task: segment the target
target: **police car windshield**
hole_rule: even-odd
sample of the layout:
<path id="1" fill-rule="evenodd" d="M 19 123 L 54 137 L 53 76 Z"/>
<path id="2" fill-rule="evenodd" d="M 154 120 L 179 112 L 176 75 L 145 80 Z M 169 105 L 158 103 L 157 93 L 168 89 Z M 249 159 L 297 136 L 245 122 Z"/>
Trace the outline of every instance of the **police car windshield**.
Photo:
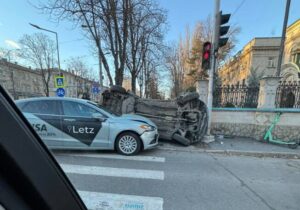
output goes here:
<path id="1" fill-rule="evenodd" d="M 121 116 L 121 115 L 108 109 L 107 108 L 95 103 L 88 102 L 88 103 L 101 109 L 105 112 L 109 113 L 110 115 L 117 116 Z"/>

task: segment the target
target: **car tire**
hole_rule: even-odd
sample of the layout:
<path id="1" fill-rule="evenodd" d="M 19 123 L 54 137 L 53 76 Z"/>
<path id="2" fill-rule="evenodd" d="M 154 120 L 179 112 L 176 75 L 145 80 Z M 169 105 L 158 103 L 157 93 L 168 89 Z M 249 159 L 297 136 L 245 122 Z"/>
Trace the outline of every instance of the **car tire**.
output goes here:
<path id="1" fill-rule="evenodd" d="M 136 155 L 141 149 L 141 141 L 138 135 L 132 132 L 124 132 L 117 137 L 115 147 L 118 153 L 124 155 L 130 156 L 131 155 Z"/>
<path id="2" fill-rule="evenodd" d="M 122 87 L 117 85 L 114 85 L 110 87 L 110 90 L 113 92 L 117 92 L 122 94 L 126 94 L 127 93 L 125 89 L 125 88 Z"/>
<path id="3" fill-rule="evenodd" d="M 172 137 L 172 139 L 185 146 L 189 146 L 191 144 L 190 140 L 184 137 L 177 133 L 175 133 Z"/>

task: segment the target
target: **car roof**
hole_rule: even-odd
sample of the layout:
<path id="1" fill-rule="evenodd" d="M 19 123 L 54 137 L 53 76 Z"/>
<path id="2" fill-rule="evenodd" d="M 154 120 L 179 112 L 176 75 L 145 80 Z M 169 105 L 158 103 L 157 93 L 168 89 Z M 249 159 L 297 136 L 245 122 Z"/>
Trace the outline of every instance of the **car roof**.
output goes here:
<path id="1" fill-rule="evenodd" d="M 68 97 L 35 97 L 33 98 L 29 98 L 16 100 L 15 102 L 17 103 L 21 103 L 35 101 L 39 101 L 43 100 L 43 101 L 47 100 L 51 101 L 55 100 L 60 101 L 69 101 L 85 103 L 89 102 L 90 103 L 96 103 L 85 99 L 72 98 Z"/>

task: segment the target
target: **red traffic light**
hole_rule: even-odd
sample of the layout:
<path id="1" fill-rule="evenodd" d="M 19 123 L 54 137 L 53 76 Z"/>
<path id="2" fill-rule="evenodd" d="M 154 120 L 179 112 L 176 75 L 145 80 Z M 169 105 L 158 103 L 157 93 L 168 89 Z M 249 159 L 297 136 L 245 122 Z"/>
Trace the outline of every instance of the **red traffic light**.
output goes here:
<path id="1" fill-rule="evenodd" d="M 203 56 L 203 57 L 205 60 L 209 59 L 210 54 L 208 53 L 210 52 L 205 52 Z"/>
<path id="2" fill-rule="evenodd" d="M 206 70 L 210 68 L 210 59 L 211 55 L 212 45 L 210 42 L 205 42 L 203 45 L 202 60 L 202 69 Z"/>

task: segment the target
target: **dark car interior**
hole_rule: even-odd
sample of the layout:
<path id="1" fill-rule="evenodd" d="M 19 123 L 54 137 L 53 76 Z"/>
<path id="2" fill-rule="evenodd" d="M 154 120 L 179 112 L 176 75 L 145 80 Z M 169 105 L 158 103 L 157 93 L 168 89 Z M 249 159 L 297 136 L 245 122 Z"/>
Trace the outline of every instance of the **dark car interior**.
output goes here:
<path id="1" fill-rule="evenodd" d="M 68 179 L 51 153 L 18 109 L 10 97 L 0 85 L 0 175 L 0 210 L 25 210 L 29 209 L 38 210 L 82 210 L 87 209 L 73 186 Z"/>

